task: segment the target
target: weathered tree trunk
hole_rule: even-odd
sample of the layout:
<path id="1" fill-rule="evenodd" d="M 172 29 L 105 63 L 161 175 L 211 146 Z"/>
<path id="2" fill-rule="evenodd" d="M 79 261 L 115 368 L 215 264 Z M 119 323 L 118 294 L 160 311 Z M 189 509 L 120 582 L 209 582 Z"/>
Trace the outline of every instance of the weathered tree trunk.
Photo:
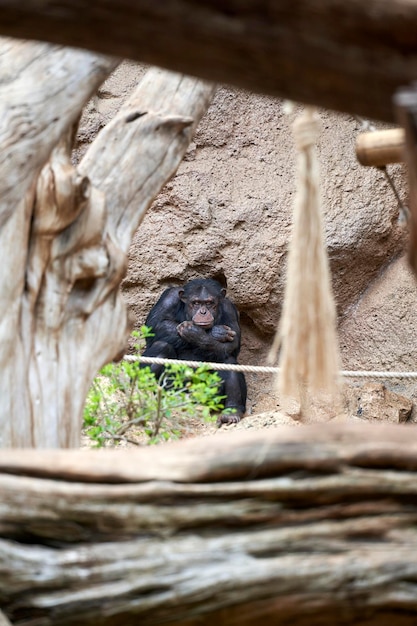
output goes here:
<path id="1" fill-rule="evenodd" d="M 32 44 L 8 40 L 0 40 L 0 143 L 1 147 L 0 168 L 0 248 L 2 256 L 0 275 L 0 446 L 19 445 L 33 445 L 38 439 L 38 427 L 33 421 L 35 408 L 45 403 L 39 398 L 30 398 L 29 388 L 37 374 L 29 363 L 34 358 L 43 359 L 41 351 L 36 345 L 35 318 L 40 302 L 29 305 L 27 277 L 29 250 L 29 242 L 33 241 L 32 220 L 36 181 L 55 144 L 77 118 L 82 107 L 116 64 L 113 60 L 88 53 L 55 48 L 44 44 Z"/>
<path id="2" fill-rule="evenodd" d="M 191 625 L 231 624 L 252 625 L 261 624 L 387 626 L 417 623 L 417 539 L 417 445 L 408 427 L 341 425 L 321 425 L 253 433 L 228 434 L 136 451 L 3 451 L 0 457 L 0 606 L 14 625 L 63 626 L 182 624 Z"/>
<path id="3" fill-rule="evenodd" d="M 131 237 L 155 195 L 175 171 L 188 145 L 195 127 L 208 105 L 214 88 L 199 81 L 159 70 L 150 70 L 116 117 L 100 134 L 78 167 L 71 165 L 73 126 L 84 103 L 114 66 L 115 62 L 91 54 L 53 48 L 45 45 L 1 41 L 0 70 L 0 143 L 2 150 L 0 189 L 0 246 L 3 262 L 0 272 L 0 447 L 69 447 L 79 445 L 82 409 L 88 388 L 97 369 L 123 351 L 127 336 L 126 310 L 118 289 L 124 271 Z M 45 165 L 53 147 L 50 163 Z"/>
<path id="4" fill-rule="evenodd" d="M 408 0 L 241 0 L 179 0 L 168 2 L 158 2 L 154 0 L 96 0 L 48 2 L 34 2 L 30 0 L 0 0 L 0 33 L 25 38 L 36 38 L 61 44 L 79 46 L 123 57 L 128 57 L 221 82 L 230 83 L 256 91 L 389 121 L 393 121 L 392 96 L 396 89 L 415 80 L 417 75 L 417 4 Z"/>

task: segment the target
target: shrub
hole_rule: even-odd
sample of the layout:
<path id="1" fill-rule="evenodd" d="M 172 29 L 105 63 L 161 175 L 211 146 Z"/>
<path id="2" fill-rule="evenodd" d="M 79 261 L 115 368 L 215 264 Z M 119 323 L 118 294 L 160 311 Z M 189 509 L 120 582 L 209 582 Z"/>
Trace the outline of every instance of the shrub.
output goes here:
<path id="1" fill-rule="evenodd" d="M 222 410 L 224 396 L 219 395 L 220 376 L 204 365 L 194 368 L 173 363 L 167 366 L 158 380 L 148 367 L 140 367 L 140 362 L 123 360 L 118 363 L 112 363 L 105 366 L 94 380 L 87 397 L 84 412 L 84 429 L 87 436 L 95 442 L 96 446 L 111 445 L 123 440 L 133 443 L 139 443 L 131 437 L 132 431 L 147 443 L 152 444 L 179 437 L 187 417 L 198 417 L 207 421 L 215 420 L 214 414 Z M 135 346 L 138 352 L 142 349 L 145 337 L 149 335 L 150 329 L 142 327 L 140 333 L 133 333 L 138 342 Z"/>

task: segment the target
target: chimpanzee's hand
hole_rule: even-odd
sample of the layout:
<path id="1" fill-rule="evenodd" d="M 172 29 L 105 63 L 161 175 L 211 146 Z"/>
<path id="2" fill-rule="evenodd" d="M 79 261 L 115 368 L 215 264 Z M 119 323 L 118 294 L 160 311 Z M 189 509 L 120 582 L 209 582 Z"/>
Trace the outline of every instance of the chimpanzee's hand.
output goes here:
<path id="1" fill-rule="evenodd" d="M 191 343 L 198 343 L 205 331 L 197 326 L 191 321 L 185 321 L 177 325 L 177 331 L 181 338 Z"/>
<path id="2" fill-rule="evenodd" d="M 217 325 L 212 327 L 211 332 L 213 338 L 220 342 L 229 342 L 233 341 L 236 335 L 236 332 L 226 325 Z"/>

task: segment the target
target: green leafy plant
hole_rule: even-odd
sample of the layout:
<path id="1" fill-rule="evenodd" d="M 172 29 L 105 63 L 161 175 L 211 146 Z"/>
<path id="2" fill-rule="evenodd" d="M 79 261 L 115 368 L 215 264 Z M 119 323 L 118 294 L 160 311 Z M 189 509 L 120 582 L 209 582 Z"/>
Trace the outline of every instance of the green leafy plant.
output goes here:
<path id="1" fill-rule="evenodd" d="M 148 367 L 140 367 L 140 361 L 123 361 L 106 365 L 93 382 L 86 401 L 84 412 L 84 433 L 99 446 L 113 444 L 123 440 L 137 444 L 138 437 L 142 442 L 152 444 L 179 437 L 188 417 L 198 417 L 208 422 L 217 419 L 213 415 L 223 410 L 223 396 L 219 395 L 220 376 L 204 365 L 194 368 L 173 363 L 166 366 L 161 376 L 158 380 Z M 137 341 L 135 347 L 139 352 L 143 347 L 145 338 L 151 335 L 151 329 L 143 325 L 140 331 L 133 334 Z M 134 440 L 132 433 L 137 436 Z"/>

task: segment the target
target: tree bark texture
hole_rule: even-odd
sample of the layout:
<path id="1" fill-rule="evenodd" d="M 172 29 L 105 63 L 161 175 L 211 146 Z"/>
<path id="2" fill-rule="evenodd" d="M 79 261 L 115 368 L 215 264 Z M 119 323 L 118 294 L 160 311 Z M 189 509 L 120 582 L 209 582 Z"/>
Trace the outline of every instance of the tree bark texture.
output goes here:
<path id="1" fill-rule="evenodd" d="M 218 82 L 229 83 L 252 90 L 374 118 L 390 121 L 394 118 L 391 100 L 396 89 L 409 83 L 417 78 L 417 4 L 408 0 L 259 0 L 171 0 L 164 2 L 149 0 L 87 0 L 76 2 L 69 0 L 34 2 L 30 0 L 0 0 L 0 33 L 11 36 L 41 39 L 55 43 L 81 47 L 166 67 Z"/>
<path id="2" fill-rule="evenodd" d="M 223 624 L 366 625 L 415 625 L 417 617 L 417 533 L 417 446 L 408 427 L 331 425 L 281 429 L 267 432 L 228 434 L 141 450 L 81 451 L 3 451 L 0 457 L 0 607 L 13 625 L 136 625 L 171 624 L 200 625 Z"/>
<path id="3" fill-rule="evenodd" d="M 114 60 L 84 52 L 52 47 L 45 44 L 34 44 L 2 39 L 0 43 L 0 144 L 2 148 L 0 160 L 0 247 L 2 258 L 0 273 L 0 446 L 31 445 L 38 439 L 36 432 L 39 428 L 34 422 L 34 414 L 45 402 L 30 397 L 29 389 L 34 377 L 33 360 L 43 356 L 35 339 L 36 314 L 45 303 L 28 301 L 28 258 L 33 255 L 31 249 L 33 241 L 32 220 L 37 177 L 59 139 L 77 119 L 84 104 L 116 65 Z"/>
<path id="4" fill-rule="evenodd" d="M 150 70 L 115 118 L 99 135 L 77 168 L 71 164 L 71 153 L 74 125 L 85 102 L 115 65 L 114 61 L 83 52 L 55 49 L 49 46 L 3 40 L 0 44 L 0 101 L 0 143 L 2 147 L 0 209 L 0 248 L 5 259 L 0 274 L 0 447 L 70 447 L 79 445 L 83 404 L 91 381 L 99 368 L 124 350 L 128 333 L 126 309 L 119 291 L 131 238 L 153 198 L 176 170 L 188 145 L 195 127 L 211 99 L 213 87 L 196 80 L 160 70 Z"/>

